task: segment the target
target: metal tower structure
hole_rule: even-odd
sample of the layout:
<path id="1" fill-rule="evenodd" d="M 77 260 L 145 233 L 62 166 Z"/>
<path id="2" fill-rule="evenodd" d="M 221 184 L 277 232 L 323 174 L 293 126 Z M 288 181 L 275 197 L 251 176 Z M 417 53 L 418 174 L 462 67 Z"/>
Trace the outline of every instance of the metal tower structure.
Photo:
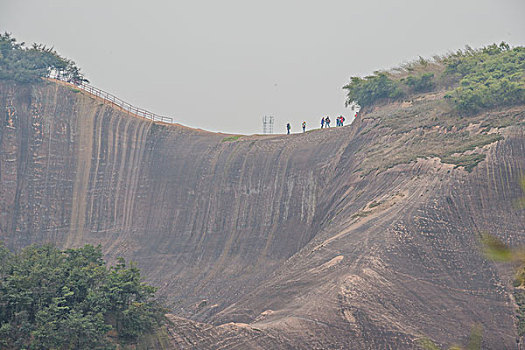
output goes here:
<path id="1" fill-rule="evenodd" d="M 273 134 L 274 117 L 272 116 L 264 116 L 263 119 L 263 134 Z"/>

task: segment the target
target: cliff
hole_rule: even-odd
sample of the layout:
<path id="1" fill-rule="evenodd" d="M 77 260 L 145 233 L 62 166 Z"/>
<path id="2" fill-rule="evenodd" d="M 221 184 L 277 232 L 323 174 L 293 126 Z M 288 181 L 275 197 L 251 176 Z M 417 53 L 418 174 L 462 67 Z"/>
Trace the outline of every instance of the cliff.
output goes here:
<path id="1" fill-rule="evenodd" d="M 512 296 L 510 271 L 483 258 L 478 242 L 481 232 L 491 232 L 510 244 L 524 243 L 525 212 L 512 205 L 522 195 L 518 181 L 525 173 L 525 105 L 459 118 L 438 93 L 418 95 L 404 102 L 381 105 L 367 111 L 350 126 L 312 131 L 302 134 L 233 137 L 175 125 L 161 124 L 133 116 L 67 84 L 47 82 L 37 85 L 0 84 L 0 100 L 6 114 L 0 125 L 0 238 L 13 250 L 32 243 L 54 242 L 62 247 L 76 247 L 88 243 L 101 245 L 110 262 L 120 256 L 134 260 L 174 311 L 168 333 L 174 348 L 414 348 L 414 340 L 424 334 L 442 344 L 465 341 L 474 322 L 483 324 L 485 348 L 510 348 L 515 346 L 515 306 Z"/>

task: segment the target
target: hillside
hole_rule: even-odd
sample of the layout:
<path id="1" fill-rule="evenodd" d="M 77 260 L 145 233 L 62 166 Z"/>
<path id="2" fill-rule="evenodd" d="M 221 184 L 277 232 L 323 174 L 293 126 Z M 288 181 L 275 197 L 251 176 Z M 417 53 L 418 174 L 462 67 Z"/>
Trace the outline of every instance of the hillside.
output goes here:
<path id="1" fill-rule="evenodd" d="M 525 212 L 512 205 L 522 195 L 518 181 L 525 172 L 525 104 L 487 108 L 465 116 L 459 115 L 446 100 L 446 89 L 412 94 L 401 99 L 370 105 L 350 126 L 312 131 L 305 134 L 235 137 L 135 118 L 70 85 L 47 81 L 40 84 L 0 83 L 0 102 L 6 109 L 6 120 L 0 124 L 0 237 L 11 250 L 35 243 L 53 242 L 62 247 L 79 247 L 86 243 L 100 244 L 107 259 L 114 262 L 119 255 L 135 261 L 173 310 L 167 333 L 173 348 L 416 348 L 413 341 L 424 334 L 440 344 L 465 343 L 472 325 L 478 322 L 484 327 L 484 349 L 515 347 L 516 331 L 511 271 L 486 260 L 478 248 L 481 232 L 491 232 L 512 246 L 524 242 Z"/>

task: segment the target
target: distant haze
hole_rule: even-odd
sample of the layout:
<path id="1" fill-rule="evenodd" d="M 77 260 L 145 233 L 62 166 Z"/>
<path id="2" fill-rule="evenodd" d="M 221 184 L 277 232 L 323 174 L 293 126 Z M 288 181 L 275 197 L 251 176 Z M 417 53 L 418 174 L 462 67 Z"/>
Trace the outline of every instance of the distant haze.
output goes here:
<path id="1" fill-rule="evenodd" d="M 467 44 L 474 47 L 505 41 L 514 46 L 525 44 L 525 0 L 455 0 L 427 1 L 423 0 L 359 1 L 230 1 L 101 1 L 1 0 L 0 5 L 0 30 L 11 32 L 19 41 L 44 43 L 76 62 L 93 85 L 112 93 L 137 106 L 174 118 L 176 122 L 193 127 L 229 133 L 262 133 L 262 116 L 272 114 L 275 118 L 275 132 L 284 133 L 286 122 L 292 123 L 292 132 L 299 132 L 301 121 L 306 120 L 309 128 L 317 128 L 322 115 L 330 115 L 333 121 L 340 113 L 350 119 L 351 113 L 344 105 L 345 93 L 342 89 L 351 76 L 369 74 L 378 69 L 390 68 L 420 56 L 427 57 L 462 48 Z"/>

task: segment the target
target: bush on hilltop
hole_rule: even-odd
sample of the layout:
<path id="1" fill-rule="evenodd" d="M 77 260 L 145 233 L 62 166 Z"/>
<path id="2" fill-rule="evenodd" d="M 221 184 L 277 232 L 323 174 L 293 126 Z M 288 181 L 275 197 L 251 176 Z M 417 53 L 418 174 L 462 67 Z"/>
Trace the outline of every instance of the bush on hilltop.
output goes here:
<path id="1" fill-rule="evenodd" d="M 346 106 L 356 100 L 360 105 L 370 105 L 382 99 L 398 99 L 404 95 L 400 88 L 398 83 L 387 76 L 386 73 L 381 72 L 364 78 L 354 77 L 351 78 L 351 82 L 343 87 L 344 89 L 348 90 Z"/>
<path id="2" fill-rule="evenodd" d="M 519 47 L 511 48 L 506 42 L 499 45 L 493 44 L 476 50 L 469 47 L 444 56 L 436 56 L 431 60 L 426 60 L 422 58 L 387 72 L 377 72 L 373 75 L 363 78 L 351 77 L 350 83 L 343 87 L 347 92 L 346 106 L 355 101 L 362 106 L 370 106 L 382 100 L 397 100 L 418 93 L 433 91 L 437 89 L 443 89 L 447 91 L 446 97 L 453 105 L 459 113 L 464 115 L 478 112 L 485 109 L 525 103 L 525 47 Z"/>
<path id="3" fill-rule="evenodd" d="M 445 73 L 459 78 L 459 86 L 445 96 L 452 100 L 459 111 L 465 113 L 474 113 L 483 109 L 525 103 L 525 47 L 518 47 L 511 49 L 505 42 L 498 45 L 494 44 L 478 50 L 467 49 L 456 53 L 445 59 L 446 68 Z"/>
<path id="4" fill-rule="evenodd" d="M 30 48 L 26 48 L 24 43 L 19 43 L 7 32 L 0 35 L 0 80 L 6 80 L 15 81 L 21 83 L 31 83 L 39 81 L 43 77 L 55 77 L 63 79 L 76 84 L 84 82 L 88 82 L 80 72 L 80 70 L 73 61 L 62 57 L 53 49 L 39 44 L 33 44 Z"/>

